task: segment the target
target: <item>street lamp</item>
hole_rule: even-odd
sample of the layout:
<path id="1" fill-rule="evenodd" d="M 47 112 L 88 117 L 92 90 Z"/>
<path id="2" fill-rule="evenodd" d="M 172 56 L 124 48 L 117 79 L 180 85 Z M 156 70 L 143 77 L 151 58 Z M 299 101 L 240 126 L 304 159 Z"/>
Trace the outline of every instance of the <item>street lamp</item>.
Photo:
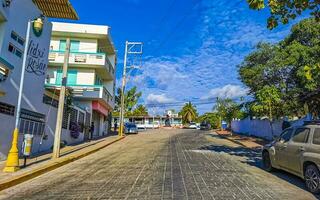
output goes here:
<path id="1" fill-rule="evenodd" d="M 19 170 L 19 157 L 18 142 L 19 128 L 18 128 L 20 116 L 21 107 L 21 103 L 23 88 L 25 72 L 26 65 L 28 53 L 29 43 L 30 37 L 31 25 L 33 25 L 33 29 L 35 33 L 35 34 L 38 38 L 41 35 L 43 27 L 43 16 L 41 16 L 34 20 L 29 20 L 28 22 L 26 35 L 25 48 L 23 56 L 23 59 L 21 71 L 20 84 L 18 98 L 16 115 L 15 122 L 15 127 L 13 133 L 12 145 L 7 157 L 6 165 L 4 169 L 2 170 L 5 172 L 15 172 Z M 36 33 L 40 33 L 40 35 L 37 35 Z"/>

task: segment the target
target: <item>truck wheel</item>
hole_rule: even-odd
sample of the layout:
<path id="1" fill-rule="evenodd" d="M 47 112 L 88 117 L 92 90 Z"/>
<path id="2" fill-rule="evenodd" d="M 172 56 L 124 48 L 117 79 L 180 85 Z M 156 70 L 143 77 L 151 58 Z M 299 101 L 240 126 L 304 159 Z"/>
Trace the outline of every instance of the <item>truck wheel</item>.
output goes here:
<path id="1" fill-rule="evenodd" d="M 268 151 L 263 151 L 262 156 L 262 161 L 263 167 L 266 171 L 270 172 L 274 170 L 274 168 L 272 166 L 270 156 Z"/>
<path id="2" fill-rule="evenodd" d="M 311 164 L 305 168 L 305 173 L 304 171 L 305 177 L 305 182 L 307 189 L 311 192 L 315 194 L 318 194 L 320 191 L 320 177 L 318 168 L 315 165 Z"/>

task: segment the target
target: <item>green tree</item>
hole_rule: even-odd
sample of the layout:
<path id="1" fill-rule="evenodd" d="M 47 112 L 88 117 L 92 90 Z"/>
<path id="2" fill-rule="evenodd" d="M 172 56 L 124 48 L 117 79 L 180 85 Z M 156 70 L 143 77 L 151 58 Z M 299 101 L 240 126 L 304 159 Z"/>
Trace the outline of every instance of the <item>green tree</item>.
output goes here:
<path id="1" fill-rule="evenodd" d="M 220 125 L 222 120 L 226 121 L 229 125 L 230 126 L 233 119 L 238 118 L 243 118 L 243 113 L 241 110 L 240 105 L 231 99 L 227 98 L 225 99 L 219 98 L 218 97 L 215 105 L 213 109 L 219 115 L 220 119 Z"/>
<path id="2" fill-rule="evenodd" d="M 196 108 L 191 102 L 189 102 L 185 104 L 179 113 L 180 116 L 182 116 L 182 120 L 184 124 L 189 123 L 196 120 L 198 115 Z"/>
<path id="3" fill-rule="evenodd" d="M 277 88 L 273 86 L 266 86 L 257 92 L 255 104 L 252 105 L 252 109 L 261 116 L 268 116 L 271 122 L 275 118 L 276 118 L 280 117 L 277 112 L 280 106 L 281 107 L 282 106 L 281 101 L 281 95 Z"/>
<path id="4" fill-rule="evenodd" d="M 197 121 L 201 123 L 201 122 L 206 121 L 211 124 L 211 128 L 219 128 L 220 126 L 220 118 L 218 113 L 214 112 L 210 113 L 206 113 L 198 117 Z"/>
<path id="5" fill-rule="evenodd" d="M 124 105 L 125 115 L 127 115 L 132 112 L 134 108 L 137 104 L 139 99 L 142 95 L 142 93 L 137 91 L 137 87 L 132 87 L 131 89 L 125 92 L 124 97 Z M 120 111 L 121 105 L 121 88 L 118 88 L 117 90 L 117 94 L 115 97 L 115 109 L 114 116 L 118 116 Z"/>
<path id="6" fill-rule="evenodd" d="M 143 105 L 139 105 L 133 110 L 132 115 L 135 116 L 146 116 L 148 115 L 148 111 L 146 107 Z"/>
<path id="7" fill-rule="evenodd" d="M 307 19 L 302 21 L 293 27 L 290 34 L 283 40 L 276 44 L 259 44 L 256 50 L 247 56 L 244 61 L 239 67 L 239 73 L 241 81 L 250 89 L 250 94 L 254 97 L 254 101 L 259 104 L 258 95 L 267 85 L 276 89 L 281 95 L 281 106 L 278 106 L 276 116 L 300 116 L 305 115 L 307 111 L 317 114 L 320 107 L 319 101 L 314 100 L 318 94 L 317 89 L 320 88 L 320 72 L 319 68 L 320 58 L 320 40 L 319 36 L 320 24 L 313 19 Z M 310 98 L 312 93 L 315 98 Z"/>
<path id="8" fill-rule="evenodd" d="M 279 22 L 283 24 L 288 24 L 289 20 L 294 19 L 305 11 L 309 10 L 311 15 L 315 17 L 315 18 L 319 23 L 320 19 L 320 1 L 318 0 L 247 0 L 248 4 L 251 9 L 259 10 L 265 8 L 265 4 L 267 3 L 267 5 L 270 9 L 271 16 L 269 17 L 267 21 L 267 25 L 269 29 L 272 29 L 278 26 Z"/>

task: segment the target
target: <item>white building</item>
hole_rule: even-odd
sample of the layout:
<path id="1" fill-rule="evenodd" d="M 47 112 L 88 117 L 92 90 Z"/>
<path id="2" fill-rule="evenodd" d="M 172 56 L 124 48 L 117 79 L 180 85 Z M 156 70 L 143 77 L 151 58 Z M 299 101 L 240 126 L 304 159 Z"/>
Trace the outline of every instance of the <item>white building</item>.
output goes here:
<path id="1" fill-rule="evenodd" d="M 63 124 L 63 135 L 69 135 L 70 129 L 72 124 L 77 124 L 81 126 L 80 137 L 90 137 L 89 133 L 91 122 L 94 122 L 94 128 L 93 137 L 97 137 L 105 135 L 109 133 L 111 122 L 111 113 L 114 107 L 115 79 L 116 52 L 110 34 L 110 28 L 107 26 L 64 23 L 54 23 L 50 46 L 49 63 L 49 68 L 47 72 L 46 89 L 46 93 L 45 97 L 48 104 L 55 101 L 54 106 L 56 107 L 62 80 L 62 69 L 67 37 L 71 40 L 70 53 L 68 69 L 67 88 L 70 89 L 73 99 L 74 108 L 69 113 L 65 113 Z"/>
<path id="2" fill-rule="evenodd" d="M 48 122 L 48 117 L 57 113 L 51 112 L 49 106 L 43 103 L 44 85 L 48 60 L 48 56 L 52 24 L 43 16 L 61 18 L 77 19 L 77 15 L 68 0 L 61 0 L 59 4 L 54 0 L 48 0 L 44 3 L 39 0 L 0 0 L 0 160 L 5 159 L 11 146 L 12 138 L 15 122 L 16 111 L 22 64 L 22 59 L 26 44 L 26 39 L 27 25 L 29 20 L 34 20 L 40 17 L 43 18 L 43 27 L 42 32 L 31 31 L 24 85 L 23 92 L 21 116 L 20 121 L 19 148 L 21 148 L 21 143 L 24 133 L 30 133 L 34 135 L 34 142 L 33 151 L 36 152 L 45 150 L 50 148 L 53 142 L 53 138 L 55 121 Z"/>

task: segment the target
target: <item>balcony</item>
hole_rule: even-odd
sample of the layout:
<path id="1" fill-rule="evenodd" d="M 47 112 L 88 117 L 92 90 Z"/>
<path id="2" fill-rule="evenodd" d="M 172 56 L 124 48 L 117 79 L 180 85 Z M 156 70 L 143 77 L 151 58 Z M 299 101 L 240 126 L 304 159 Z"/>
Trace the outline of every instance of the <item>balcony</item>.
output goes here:
<path id="1" fill-rule="evenodd" d="M 113 79 L 114 77 L 114 68 L 111 63 L 107 57 L 104 53 L 100 53 L 80 52 L 71 52 L 69 58 L 69 65 L 73 67 L 79 67 L 83 66 L 88 67 L 90 66 L 99 70 L 100 70 L 102 76 L 105 76 L 106 79 Z M 62 51 L 50 51 L 49 56 L 49 63 L 55 65 L 59 64 L 59 65 L 63 64 L 64 60 L 64 52 Z M 107 72 L 109 73 L 104 73 Z"/>
<path id="2" fill-rule="evenodd" d="M 72 89 L 72 93 L 74 98 L 78 99 L 97 100 L 103 100 L 109 107 L 113 108 L 114 106 L 113 97 L 110 93 L 104 86 L 98 85 L 67 85 L 67 87 Z M 45 87 L 48 89 L 54 89 L 58 87 L 60 87 L 60 85 L 54 84 L 45 84 Z"/>

